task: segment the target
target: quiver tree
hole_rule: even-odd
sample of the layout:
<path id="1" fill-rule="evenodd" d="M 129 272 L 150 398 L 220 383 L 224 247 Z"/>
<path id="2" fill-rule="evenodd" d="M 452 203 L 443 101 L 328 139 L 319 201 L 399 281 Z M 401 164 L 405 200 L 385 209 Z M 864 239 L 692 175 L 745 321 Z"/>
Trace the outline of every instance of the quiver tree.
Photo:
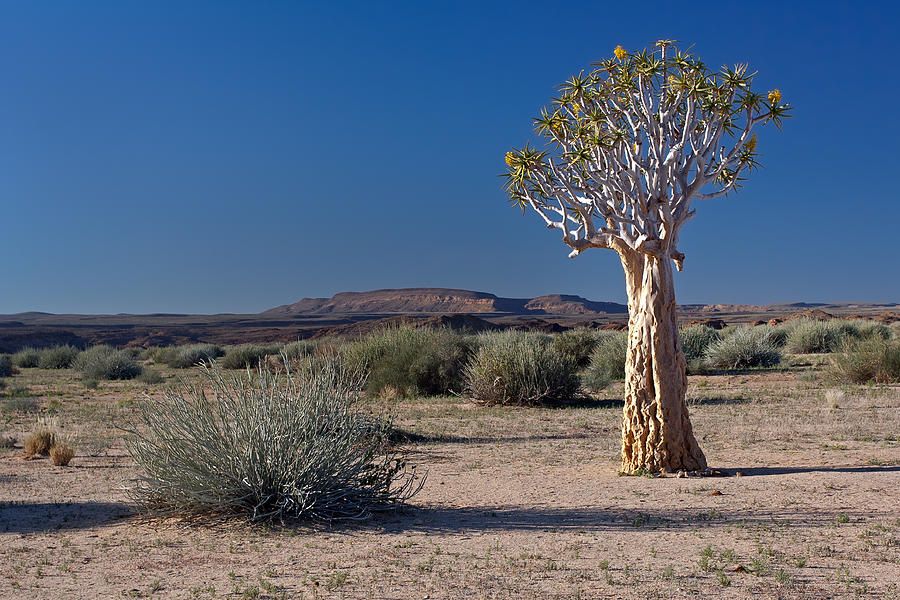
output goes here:
<path id="1" fill-rule="evenodd" d="M 627 356 L 621 469 L 626 473 L 706 469 L 706 460 L 693 434 L 686 405 L 686 362 L 679 343 L 672 263 L 681 271 L 685 257 L 678 247 L 680 229 L 695 214 L 691 200 L 716 198 L 738 188 L 744 174 L 758 167 L 754 126 L 771 122 L 779 127 L 790 109 L 777 89 L 762 95 L 750 90 L 754 75 L 745 64 L 712 72 L 698 58 L 679 50 L 672 41 L 658 41 L 652 49 L 632 54 L 617 46 L 613 58 L 594 64 L 594 70 L 574 76 L 560 86 L 560 96 L 535 119 L 536 132 L 548 142 L 543 150 L 529 145 L 506 153 L 508 192 L 517 205 L 534 209 L 551 229 L 559 229 L 572 257 L 589 248 L 609 248 L 618 252 L 625 274 L 629 308 L 629 340 Z"/>

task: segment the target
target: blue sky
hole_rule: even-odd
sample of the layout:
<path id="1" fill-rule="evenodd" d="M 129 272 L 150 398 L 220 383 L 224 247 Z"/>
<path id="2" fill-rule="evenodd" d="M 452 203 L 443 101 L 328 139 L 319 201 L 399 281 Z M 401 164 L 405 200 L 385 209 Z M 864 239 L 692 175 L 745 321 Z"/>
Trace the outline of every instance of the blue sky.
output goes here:
<path id="1" fill-rule="evenodd" d="M 675 280 L 680 303 L 760 303 L 784 301 L 900 301 L 900 261 L 897 249 L 900 197 L 896 180 L 899 136 L 894 2 L 705 3 L 621 3 L 111 2 L 78 2 L 1 2 L 0 10 L 0 313 L 39 310 L 54 312 L 255 312 L 307 296 L 328 296 L 339 291 L 418 286 L 458 287 L 523 298 L 548 293 L 575 293 L 597 300 L 625 300 L 622 272 L 614 252 L 596 249 L 571 260 L 557 233 L 545 230 L 537 216 L 509 207 L 502 188 L 503 154 L 532 137 L 531 121 L 564 79 L 610 53 L 617 43 L 635 51 L 660 38 L 680 39 L 711 65 L 749 61 L 763 90 L 779 87 L 796 109 L 782 132 L 767 127 L 758 136 L 764 166 L 737 195 L 697 204 L 697 215 L 681 233 L 686 268 Z"/>

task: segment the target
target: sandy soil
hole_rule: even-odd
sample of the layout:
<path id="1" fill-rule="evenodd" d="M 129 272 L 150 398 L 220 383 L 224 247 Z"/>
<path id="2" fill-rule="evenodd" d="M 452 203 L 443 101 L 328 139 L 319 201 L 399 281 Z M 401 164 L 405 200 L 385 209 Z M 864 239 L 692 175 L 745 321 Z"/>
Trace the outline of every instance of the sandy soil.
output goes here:
<path id="1" fill-rule="evenodd" d="M 605 598 L 900 598 L 900 386 L 852 387 L 830 392 L 811 365 L 789 371 L 691 377 L 691 416 L 711 465 L 728 476 L 703 478 L 617 476 L 620 409 L 615 388 L 594 402 L 558 409 L 484 408 L 453 398 L 393 402 L 398 425 L 418 436 L 410 448 L 413 460 L 429 470 L 426 485 L 403 511 L 380 515 L 362 526 L 274 529 L 232 523 L 215 527 L 139 521 L 121 488 L 137 474 L 111 424 L 132 409 L 136 397 L 152 388 L 135 384 L 103 384 L 100 390 L 82 390 L 71 373 L 28 370 L 17 378 L 26 382 L 40 412 L 55 411 L 59 424 L 78 434 L 80 452 L 69 467 L 54 467 L 49 460 L 23 460 L 21 441 L 36 416 L 21 405 L 5 405 L 0 433 L 16 435 L 20 443 L 0 456 L 0 597 L 7 598 Z"/>

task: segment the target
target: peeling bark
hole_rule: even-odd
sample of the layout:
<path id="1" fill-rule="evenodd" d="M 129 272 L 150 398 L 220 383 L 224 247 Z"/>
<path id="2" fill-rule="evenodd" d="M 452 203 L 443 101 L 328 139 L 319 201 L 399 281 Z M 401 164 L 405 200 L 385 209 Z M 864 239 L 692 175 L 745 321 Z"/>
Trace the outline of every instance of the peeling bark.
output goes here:
<path id="1" fill-rule="evenodd" d="M 699 471 L 706 468 L 706 459 L 693 434 L 685 399 L 687 384 L 685 358 L 680 346 L 671 262 L 666 258 L 638 253 L 622 253 L 621 257 L 626 276 L 629 310 L 628 344 L 622 442 L 622 472 L 633 473 L 641 469 L 651 472 Z"/>

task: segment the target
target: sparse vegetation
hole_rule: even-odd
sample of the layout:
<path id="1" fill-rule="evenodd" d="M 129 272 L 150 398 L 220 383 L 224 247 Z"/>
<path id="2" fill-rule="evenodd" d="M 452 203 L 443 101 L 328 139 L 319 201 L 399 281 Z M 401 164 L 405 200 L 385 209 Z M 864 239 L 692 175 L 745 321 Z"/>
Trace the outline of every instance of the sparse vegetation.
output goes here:
<path id="1" fill-rule="evenodd" d="M 626 332 L 606 332 L 593 352 L 591 358 L 590 363 L 583 376 L 583 382 L 586 387 L 593 390 L 601 390 L 614 381 L 624 379 L 628 340 Z"/>
<path id="2" fill-rule="evenodd" d="M 141 367 L 130 354 L 123 351 L 116 350 L 108 346 L 102 345 L 92 347 L 79 354 L 73 365 L 78 370 L 82 373 L 85 382 L 101 380 L 124 380 L 136 378 L 142 371 Z"/>
<path id="3" fill-rule="evenodd" d="M 386 329 L 350 344 L 345 349 L 343 355 L 345 363 L 351 371 L 366 373 L 366 390 L 372 394 L 379 394 L 388 389 L 394 390 L 405 397 L 416 394 L 428 396 L 461 392 L 464 385 L 464 369 L 471 352 L 471 344 L 467 338 L 446 329 L 400 327 Z"/>
<path id="4" fill-rule="evenodd" d="M 769 338 L 767 329 L 763 327 L 745 327 L 737 329 L 730 335 L 708 346 L 705 359 L 707 364 L 712 368 L 727 369 L 736 369 L 760 367 L 771 367 L 777 365 L 781 359 L 781 352 Z"/>
<path id="5" fill-rule="evenodd" d="M 141 406 L 140 426 L 132 428 L 126 442 L 129 453 L 145 474 L 140 484 L 132 490 L 133 497 L 151 514 L 188 518 L 218 515 L 239 515 L 255 521 L 301 519 L 327 520 L 364 518 L 373 511 L 397 505 L 419 490 L 416 481 L 401 458 L 388 447 L 389 423 L 363 415 L 353 406 L 356 399 L 354 387 L 345 385 L 337 367 L 302 376 L 280 376 L 261 370 L 254 373 L 225 374 L 214 364 L 199 371 L 207 392 L 199 386 L 185 386 L 167 391 L 162 399 L 147 399 Z"/>
<path id="6" fill-rule="evenodd" d="M 560 354 L 543 335 L 518 331 L 497 332 L 478 335 L 478 350 L 465 371 L 466 391 L 474 401 L 484 404 L 500 404 L 531 405 L 551 403 L 571 398 L 577 394 L 579 386 L 575 361 L 570 357 Z"/>

